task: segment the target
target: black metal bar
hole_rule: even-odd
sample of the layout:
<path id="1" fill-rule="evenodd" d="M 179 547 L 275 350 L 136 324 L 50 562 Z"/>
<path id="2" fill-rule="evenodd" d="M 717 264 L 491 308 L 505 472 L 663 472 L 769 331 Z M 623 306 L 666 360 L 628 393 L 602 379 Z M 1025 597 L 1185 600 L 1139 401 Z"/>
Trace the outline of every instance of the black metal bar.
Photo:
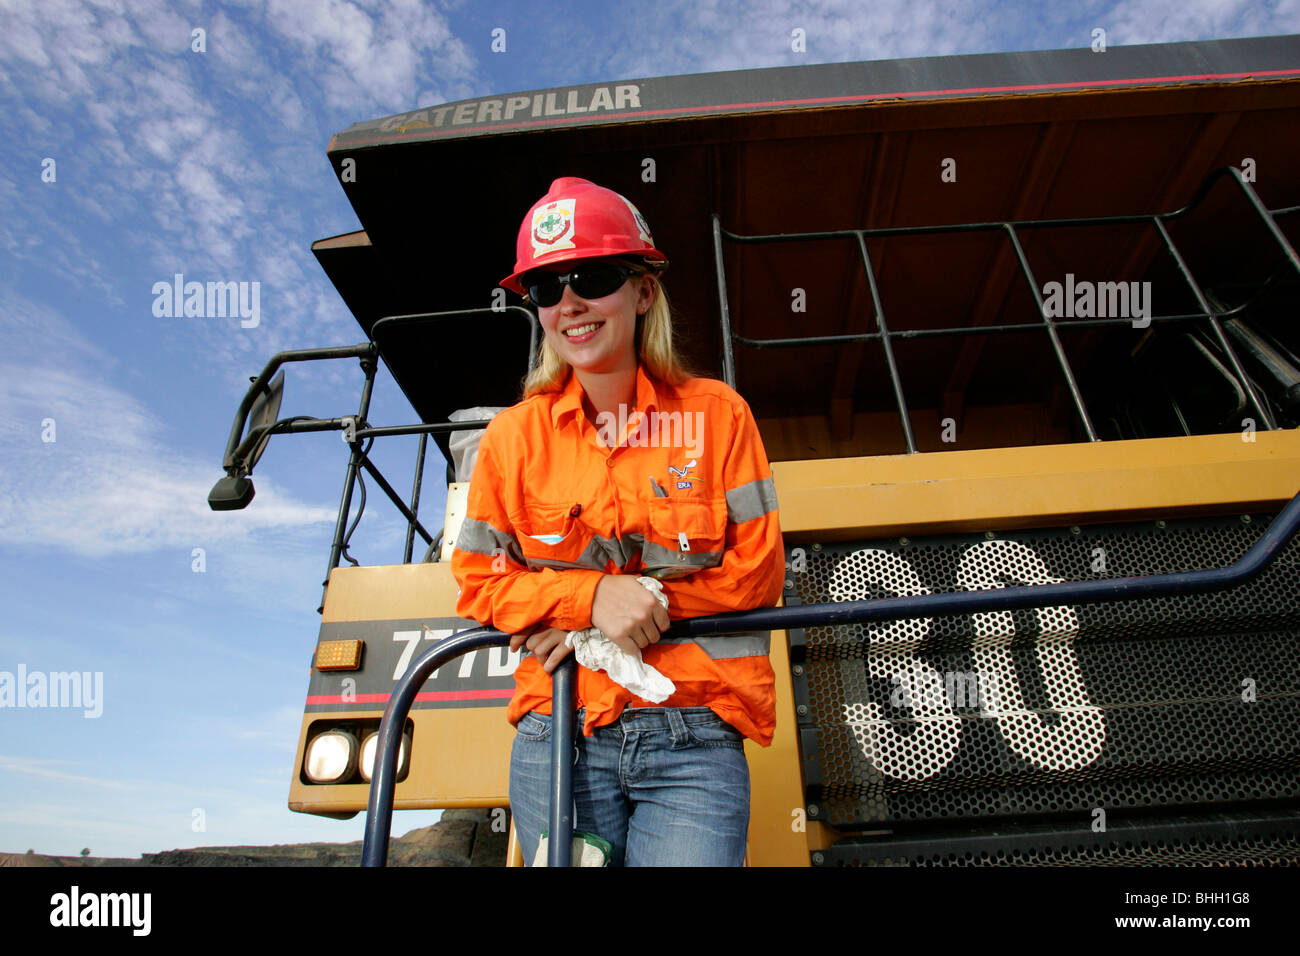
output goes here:
<path id="1" fill-rule="evenodd" d="M 415 515 L 392 486 L 384 477 L 366 455 L 362 454 L 360 461 L 361 466 L 368 472 L 397 508 L 402 515 L 414 529 L 418 531 L 426 543 L 432 543 L 432 537 L 429 533 L 420 523 Z"/>
<path id="2" fill-rule="evenodd" d="M 418 434 L 441 434 L 459 430 L 485 428 L 491 419 L 456 422 L 444 422 L 414 425 L 369 427 L 358 428 L 356 434 L 358 439 Z"/>
<path id="3" fill-rule="evenodd" d="M 1173 393 L 1166 383 L 1163 390 L 1182 431 L 1185 436 L 1191 436 L 1191 430 L 1181 409 L 1181 407 Z"/>
<path id="4" fill-rule="evenodd" d="M 416 521 L 414 519 L 418 514 L 421 491 L 422 477 L 425 462 L 427 443 L 427 433 L 422 433 L 419 438 L 416 465 L 410 504 L 410 510 L 413 517 L 408 523 L 404 552 L 404 564 L 411 562 Z"/>
<path id="5" fill-rule="evenodd" d="M 1018 230 L 1063 227 L 1104 226 L 1147 223 L 1152 216 L 1148 213 L 1100 217 L 1083 217 L 1031 220 L 1015 220 L 921 226 L 905 226 L 831 230 L 816 232 L 766 234 L 747 236 L 731 232 L 718 225 L 716 231 L 727 240 L 742 243 L 777 243 L 795 241 L 812 241 L 841 238 L 850 239 L 859 233 L 869 237 L 912 236 L 1004 230 L 1008 225 Z M 1187 216 L 1200 202 L 1219 179 L 1226 175 L 1233 175 L 1242 186 L 1251 189 L 1241 178 L 1240 169 L 1225 165 L 1207 174 L 1188 203 L 1176 210 L 1158 215 L 1164 222 Z M 1267 215 L 1268 211 L 1259 201 L 1257 195 L 1250 189 L 1253 203 Z M 1274 215 L 1292 212 L 1291 208 L 1273 212 Z"/>
<path id="6" fill-rule="evenodd" d="M 1300 493 L 1281 511 L 1254 545 L 1233 565 L 1200 571 L 966 592 L 752 610 L 675 621 L 662 638 L 676 638 L 755 630 L 781 630 L 965 613 L 1153 598 L 1185 593 L 1218 591 L 1246 582 L 1259 574 L 1300 528 Z"/>
<path id="7" fill-rule="evenodd" d="M 1298 492 L 1274 519 L 1258 540 L 1233 565 L 1200 571 L 1114 579 L 847 602 L 759 609 L 678 620 L 660 636 L 668 638 L 714 635 L 756 630 L 784 630 L 943 615 L 1155 598 L 1187 593 L 1218 591 L 1241 584 L 1257 576 L 1295 536 L 1300 527 L 1300 496 Z M 378 749 L 368 805 L 362 866 L 385 866 L 395 786 L 396 763 L 402 727 L 416 694 L 433 670 L 469 650 L 508 644 L 509 636 L 483 627 L 447 637 L 421 656 L 395 686 L 381 722 Z M 572 737 L 561 748 L 565 759 L 571 759 Z M 559 739 L 553 714 L 553 747 Z"/>
<path id="8" fill-rule="evenodd" d="M 397 759 L 403 729 L 416 696 L 432 672 L 466 652 L 509 644 L 509 636 L 489 628 L 477 628 L 453 635 L 438 642 L 415 660 L 406 673 L 394 686 L 380 724 L 378 743 L 369 794 L 362 854 L 362 867 L 383 867 L 386 863 L 396 784 Z"/>
<path id="9" fill-rule="evenodd" d="M 327 588 L 329 573 L 338 566 L 343 547 L 343 541 L 350 509 L 353 491 L 358 471 L 362 458 L 362 439 L 356 438 L 351 444 L 351 452 L 342 496 L 325 580 L 322 585 Z M 357 419 L 357 424 L 364 424 L 368 412 L 377 368 L 377 363 L 372 354 L 368 353 L 360 360 L 365 377 Z"/>
<path id="10" fill-rule="evenodd" d="M 1059 338 L 1055 324 L 1047 313 L 1035 278 L 1019 240 L 1013 225 L 1007 223 L 1005 227 L 1037 307 L 1038 314 L 1042 316 L 1051 344 L 1089 441 L 1100 441 L 1091 421 L 1072 369 Z"/>
<path id="11" fill-rule="evenodd" d="M 1290 389 L 1300 384 L 1300 375 L 1289 359 L 1290 357 L 1277 350 L 1274 346 L 1252 329 L 1236 319 L 1224 323 L 1224 329 L 1244 352 L 1284 389 Z"/>
<path id="12" fill-rule="evenodd" d="M 876 279 L 863 233 L 859 231 L 856 235 L 859 249 L 867 276 L 876 320 L 881 336 L 880 341 L 883 347 L 899 413 L 907 454 L 913 454 L 917 452 L 905 398 L 893 350 Z"/>
<path id="13" fill-rule="evenodd" d="M 1043 331 L 1043 322 L 908 330 L 890 330 L 887 334 L 892 339 L 905 339 L 992 334 L 1010 334 Z M 826 336 L 796 337 L 777 339 L 752 339 L 738 335 L 732 336 L 735 342 L 758 350 L 823 345 L 839 345 L 854 342 L 876 341 L 882 338 L 882 333 L 861 333 Z M 1073 319 L 1056 322 L 1057 329 L 1114 327 L 1116 323 L 1112 318 L 1100 319 Z M 1162 316 L 1152 316 L 1149 320 L 1152 324 L 1202 321 L 1210 316 L 1200 312 Z M 1251 305 L 1249 301 L 1230 310 L 1213 313 L 1218 318 L 1232 317 Z"/>
<path id="14" fill-rule="evenodd" d="M 507 313 L 517 313 L 528 320 L 531 324 L 535 322 L 535 318 L 529 309 L 518 305 L 510 305 L 500 308 L 484 307 L 434 312 L 383 316 L 370 327 L 370 339 L 378 345 L 378 336 L 381 331 L 385 332 L 398 325 L 414 325 L 427 320 L 487 314 L 500 315 Z"/>
<path id="15" fill-rule="evenodd" d="M 987 334 L 1019 334 L 1043 328 L 1042 322 L 947 328 L 920 329 L 823 336 L 792 337 L 779 339 L 753 339 L 738 335 L 732 335 L 735 342 L 755 350 L 833 345 L 880 340 L 885 335 L 892 339 L 918 339 L 953 336 L 971 336 Z M 1246 311 L 1271 288 L 1279 273 L 1275 270 L 1247 300 L 1231 309 L 1148 317 L 1149 324 L 1203 321 L 1209 318 L 1230 319 Z M 1114 319 L 1072 319 L 1057 322 L 1057 328 L 1091 328 L 1114 327 Z M 1185 433 L 1190 434 L 1185 422 L 1179 414 Z"/>
<path id="16" fill-rule="evenodd" d="M 350 422 L 355 423 L 355 418 L 340 417 L 329 419 L 292 418 L 282 419 L 270 425 L 260 426 L 250 431 L 235 451 L 236 457 L 244 455 L 256 445 L 266 433 L 279 434 L 305 433 L 345 429 Z M 491 419 L 463 422 L 442 422 L 438 423 L 356 428 L 355 437 L 359 440 L 375 437 L 440 434 L 465 429 L 485 428 Z"/>
<path id="17" fill-rule="evenodd" d="M 1245 180 L 1243 175 L 1238 167 L 1227 167 L 1245 195 L 1248 201 L 1255 210 L 1293 268 L 1300 274 L 1300 257 L 1275 222 L 1274 216 L 1294 212 L 1298 206 L 1271 212 L 1265 207 L 1255 191 Z"/>
<path id="18" fill-rule="evenodd" d="M 243 461 L 267 434 L 281 434 L 304 433 L 334 430 L 343 430 L 348 420 L 344 418 L 318 419 L 293 417 L 279 420 L 273 423 L 251 429 L 233 453 L 234 460 Z"/>
<path id="19" fill-rule="evenodd" d="M 530 373 L 534 370 L 540 357 L 539 350 L 539 341 L 542 333 L 541 332 L 540 324 L 535 314 L 530 312 L 530 338 L 529 357 L 527 371 Z"/>
<path id="20" fill-rule="evenodd" d="M 367 419 L 377 370 L 377 359 L 373 356 L 366 356 L 361 358 L 360 364 L 365 376 L 361 400 L 357 416 L 357 426 L 364 425 Z"/>
<path id="21" fill-rule="evenodd" d="M 275 373 L 284 363 L 366 356 L 374 351 L 373 343 L 365 343 L 353 346 L 283 351 L 276 354 L 269 360 L 260 375 L 256 377 L 238 407 L 227 444 L 223 464 L 227 470 L 239 468 L 239 463 L 234 454 L 246 425 L 248 416 L 256 400 L 266 389 Z"/>
<path id="22" fill-rule="evenodd" d="M 719 316 L 722 341 L 723 374 L 725 383 L 734 389 L 736 385 L 735 367 L 731 326 L 727 294 L 722 242 L 722 231 L 718 214 L 714 213 L 712 217 L 712 228 L 715 262 L 715 269 L 720 311 Z"/>
<path id="23" fill-rule="evenodd" d="M 360 444 L 353 444 L 345 477 L 345 483 L 336 520 L 336 527 L 332 541 L 329 562 L 325 579 L 321 584 L 327 588 L 329 573 L 338 566 L 342 550 L 356 477 L 361 457 Z M 318 612 L 323 609 L 323 600 Z"/>
<path id="24" fill-rule="evenodd" d="M 1150 215 L 1126 215 L 1111 217 L 1052 220 L 1005 221 L 946 224 L 926 226 L 865 227 L 858 229 L 846 229 L 809 232 L 742 235 L 722 230 L 724 237 L 732 242 L 756 244 L 813 241 L 833 239 L 851 239 L 860 232 L 869 238 L 881 238 L 1003 231 L 1008 224 L 1018 229 L 1095 225 L 1121 225 L 1145 222 Z"/>
<path id="25" fill-rule="evenodd" d="M 571 865 L 574 821 L 573 816 L 573 777 L 575 732 L 576 662 L 571 654 L 558 664 L 552 674 L 552 731 L 551 786 L 547 867 L 567 867 Z"/>
<path id="26" fill-rule="evenodd" d="M 530 345 L 529 368 L 533 366 L 539 331 L 536 317 L 526 308 L 511 305 L 501 309 L 488 308 L 382 317 L 370 328 L 371 342 L 350 346 L 283 351 L 273 356 L 247 390 L 236 413 L 223 458 L 223 467 L 233 475 L 242 470 L 242 461 L 266 433 L 289 433 L 337 430 L 346 426 L 344 418 L 296 420 L 288 419 L 255 429 L 241 441 L 251 409 L 278 369 L 285 363 L 356 357 L 373 361 L 379 353 L 376 334 L 393 326 L 427 319 L 484 313 L 517 312 L 530 323 Z M 358 428 L 356 438 L 361 439 L 383 435 L 438 434 L 464 428 L 486 427 L 487 421 L 373 428 Z M 358 423 L 365 423 L 373 381 L 372 372 L 364 389 Z"/>
<path id="27" fill-rule="evenodd" d="M 1268 429 L 1274 430 L 1277 426 L 1270 413 L 1259 398 L 1249 380 L 1236 354 L 1217 319 L 1211 313 L 1207 318 L 1215 337 L 1228 360 L 1233 371 L 1255 410 Z M 1189 267 L 1175 245 L 1168 231 L 1159 217 L 1153 217 L 1153 222 L 1170 253 L 1201 308 L 1209 314 L 1213 311 Z"/>

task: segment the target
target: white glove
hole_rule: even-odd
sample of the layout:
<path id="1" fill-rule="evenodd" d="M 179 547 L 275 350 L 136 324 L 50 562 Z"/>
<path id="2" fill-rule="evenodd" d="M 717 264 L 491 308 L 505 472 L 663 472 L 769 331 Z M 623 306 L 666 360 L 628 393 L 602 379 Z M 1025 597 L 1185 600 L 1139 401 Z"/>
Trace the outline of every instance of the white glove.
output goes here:
<path id="1" fill-rule="evenodd" d="M 637 696 L 653 703 L 662 703 L 676 691 L 674 683 L 652 666 L 644 664 L 639 650 L 633 654 L 625 653 L 597 628 L 593 628 L 571 631 L 566 635 L 565 644 L 573 649 L 578 663 L 588 669 L 607 672 L 611 679 Z M 668 609 L 668 599 L 662 592 L 662 582 L 645 576 L 638 576 L 637 581 L 653 593 L 663 608 Z"/>

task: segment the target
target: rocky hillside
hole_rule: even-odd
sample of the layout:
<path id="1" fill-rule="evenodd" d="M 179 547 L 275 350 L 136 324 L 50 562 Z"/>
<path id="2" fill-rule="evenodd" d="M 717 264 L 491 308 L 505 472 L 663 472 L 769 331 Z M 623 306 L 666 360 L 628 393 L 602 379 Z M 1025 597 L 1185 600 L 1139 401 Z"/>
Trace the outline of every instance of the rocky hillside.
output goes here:
<path id="1" fill-rule="evenodd" d="M 154 854 L 145 854 L 139 859 L 47 856 L 31 853 L 0 854 L 0 866 L 359 866 L 362 844 L 357 841 L 349 843 L 316 843 L 264 846 L 205 847 L 170 850 Z M 504 866 L 509 824 L 500 833 L 494 830 L 489 810 L 445 810 L 439 822 L 390 840 L 388 861 L 390 866 Z"/>

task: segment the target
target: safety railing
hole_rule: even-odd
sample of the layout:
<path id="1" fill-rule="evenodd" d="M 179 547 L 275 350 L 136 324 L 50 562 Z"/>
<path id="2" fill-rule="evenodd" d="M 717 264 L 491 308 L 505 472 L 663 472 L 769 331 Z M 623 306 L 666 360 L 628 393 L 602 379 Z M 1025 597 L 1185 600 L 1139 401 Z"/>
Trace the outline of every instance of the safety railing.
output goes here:
<path id="1" fill-rule="evenodd" d="M 751 610 L 679 620 L 663 633 L 662 638 L 696 637 L 750 631 L 835 626 L 912 618 L 1156 598 L 1189 593 L 1221 591 L 1244 583 L 1259 575 L 1300 530 L 1300 496 L 1298 492 L 1257 540 L 1235 564 L 1200 571 L 952 593 Z M 397 683 L 383 714 L 368 804 L 361 865 L 372 868 L 386 865 L 396 783 L 397 759 L 402 731 L 416 694 L 434 670 L 470 650 L 507 644 L 510 636 L 486 627 L 451 635 L 423 654 Z M 572 804 L 572 757 L 575 728 L 574 692 L 575 666 L 570 655 L 553 672 L 552 775 L 548 866 L 566 866 L 571 864 Z"/>
<path id="2" fill-rule="evenodd" d="M 1100 441 L 1060 337 L 1059 330 L 1114 325 L 1114 319 L 1054 321 L 1044 306 L 1043 294 L 1020 240 L 1021 231 L 1068 227 L 1095 227 L 1152 224 L 1201 311 L 1180 314 L 1148 317 L 1152 324 L 1205 321 L 1251 405 L 1266 430 L 1278 427 L 1268 406 L 1256 392 L 1220 322 L 1244 311 L 1274 282 L 1271 275 L 1247 301 L 1231 309 L 1215 310 L 1165 226 L 1195 211 L 1218 180 L 1226 175 L 1240 187 L 1251 209 L 1259 218 L 1289 267 L 1300 277 L 1300 258 L 1279 227 L 1275 218 L 1295 212 L 1297 207 L 1268 210 L 1237 167 L 1223 167 L 1209 174 L 1186 205 L 1168 213 L 1042 220 L 1003 221 L 908 227 L 891 227 L 754 235 L 742 235 L 724 229 L 717 213 L 711 217 L 725 382 L 736 388 L 734 345 L 763 349 L 878 342 L 883 349 L 907 454 L 918 453 L 907 403 L 893 347 L 893 341 L 935 337 L 1017 333 L 1038 330 L 1045 332 L 1087 440 Z M 870 239 L 956 234 L 998 231 L 1006 236 L 1042 321 L 1004 325 L 983 325 L 906 330 L 889 329 L 876 270 L 866 242 Z M 855 241 L 868 282 L 876 331 L 851 334 L 755 339 L 739 335 L 732 330 L 724 261 L 724 241 L 742 244 L 797 243 L 832 239 Z"/>
<path id="3" fill-rule="evenodd" d="M 384 334 L 423 323 L 512 313 L 530 323 L 529 357 L 525 372 L 531 370 L 538 352 L 540 329 L 534 313 L 518 305 L 500 309 L 481 308 L 389 316 L 378 319 L 370 329 L 370 341 L 352 346 L 283 351 L 273 356 L 250 385 L 236 413 L 223 458 L 223 467 L 230 479 L 249 476 L 260 447 L 273 435 L 340 430 L 351 450 L 325 577 L 347 556 L 347 544 L 360 519 L 360 512 L 349 527 L 353 496 L 362 472 L 369 474 L 408 523 L 403 562 L 410 563 L 416 533 L 432 548 L 436 539 L 418 520 L 428 436 L 487 427 L 488 420 L 428 423 L 372 427 L 367 420 L 379 359 L 384 353 Z M 297 415 L 245 430 L 258 398 L 270 393 L 275 375 L 287 363 L 357 358 L 365 375 L 357 415 L 323 419 Z M 413 485 L 409 503 L 401 497 L 369 457 L 369 447 L 375 438 L 419 434 Z M 365 483 L 361 483 L 362 509 L 365 501 Z"/>

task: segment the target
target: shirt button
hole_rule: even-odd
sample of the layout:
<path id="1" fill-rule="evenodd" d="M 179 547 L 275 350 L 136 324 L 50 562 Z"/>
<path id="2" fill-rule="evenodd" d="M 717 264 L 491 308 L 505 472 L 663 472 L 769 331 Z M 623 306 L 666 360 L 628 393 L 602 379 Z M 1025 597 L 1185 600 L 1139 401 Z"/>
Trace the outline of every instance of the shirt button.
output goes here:
<path id="1" fill-rule="evenodd" d="M 611 455 L 611 457 L 607 457 L 606 461 L 607 467 L 612 468 L 614 467 L 614 462 Z"/>

